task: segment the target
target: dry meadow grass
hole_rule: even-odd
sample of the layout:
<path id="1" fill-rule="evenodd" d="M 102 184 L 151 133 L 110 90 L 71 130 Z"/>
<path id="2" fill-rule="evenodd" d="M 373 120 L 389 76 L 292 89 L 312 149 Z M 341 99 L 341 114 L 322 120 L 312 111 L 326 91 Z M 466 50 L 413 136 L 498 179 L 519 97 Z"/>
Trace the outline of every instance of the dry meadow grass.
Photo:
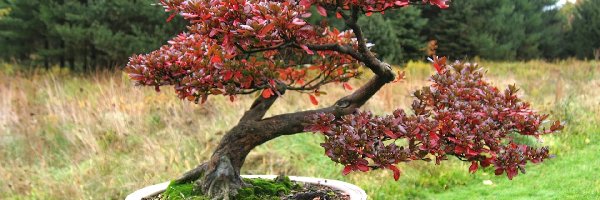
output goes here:
<path id="1" fill-rule="evenodd" d="M 133 190 L 142 186 L 168 180 L 193 167 L 207 158 L 223 133 L 236 122 L 255 97 L 251 96 L 240 97 L 233 103 L 222 97 L 210 97 L 206 104 L 198 105 L 177 99 L 170 88 L 164 86 L 159 94 L 152 89 L 134 86 L 122 72 L 103 72 L 90 75 L 76 75 L 56 69 L 46 72 L 15 72 L 10 64 L 0 64 L 0 126 L 0 199 L 121 199 Z M 552 114 L 552 118 L 564 120 L 571 126 L 568 131 L 581 136 L 558 135 L 545 138 L 547 143 L 554 147 L 554 153 L 565 153 L 595 141 L 596 135 L 586 133 L 586 130 L 598 130 L 600 119 L 600 68 L 596 62 L 566 61 L 555 63 L 533 62 L 498 63 L 484 62 L 492 81 L 501 88 L 514 82 L 522 88 L 521 93 L 538 109 Z M 470 176 L 462 163 L 454 162 L 438 167 L 428 163 L 416 163 L 401 167 L 405 172 L 399 182 L 394 182 L 389 172 L 372 172 L 341 177 L 340 168 L 323 156 L 319 144 L 320 136 L 304 134 L 299 136 L 285 137 L 261 146 L 250 155 L 243 171 L 247 174 L 276 174 L 303 175 L 342 179 L 363 186 L 375 200 L 396 190 L 418 190 L 424 188 L 435 191 L 466 184 Z M 363 107 L 378 113 L 389 112 L 399 107 L 405 108 L 411 101 L 411 91 L 426 85 L 431 68 L 424 63 L 410 63 L 406 69 L 407 80 L 388 85 Z M 308 96 L 289 92 L 273 107 L 269 114 L 274 114 L 318 108 L 309 103 Z M 328 95 L 319 97 L 320 105 L 329 105 L 346 93 L 341 85 L 332 85 L 326 89 Z M 371 183 L 394 185 L 387 189 L 381 189 Z M 364 79 L 351 82 L 357 88 Z M 456 170 L 440 170 L 451 168 Z M 402 194 L 410 195 L 410 191 Z"/>

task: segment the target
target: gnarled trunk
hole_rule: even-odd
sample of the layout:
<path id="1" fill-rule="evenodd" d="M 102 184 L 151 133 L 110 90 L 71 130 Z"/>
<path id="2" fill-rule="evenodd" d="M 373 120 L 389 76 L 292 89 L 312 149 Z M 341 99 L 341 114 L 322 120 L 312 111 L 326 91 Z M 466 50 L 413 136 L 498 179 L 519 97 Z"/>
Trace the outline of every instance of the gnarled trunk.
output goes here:
<path id="1" fill-rule="evenodd" d="M 367 83 L 350 95 L 340 99 L 332 106 L 320 109 L 279 115 L 263 119 L 266 112 L 275 101 L 278 96 L 273 96 L 267 99 L 261 97 L 257 98 L 251 107 L 244 115 L 238 124 L 225 134 L 210 159 L 196 168 L 188 172 L 176 181 L 179 182 L 185 182 L 196 181 L 196 185 L 195 189 L 199 190 L 204 194 L 216 199 L 230 199 L 237 194 L 237 191 L 245 185 L 240 176 L 240 171 L 249 152 L 257 146 L 280 136 L 286 135 L 290 135 L 303 132 L 303 129 L 306 117 L 318 113 L 331 113 L 337 116 L 340 116 L 353 113 L 369 99 L 384 85 L 394 79 L 394 75 L 388 67 L 386 77 L 375 76 Z M 279 91 L 283 93 L 284 89 Z"/>
<path id="2" fill-rule="evenodd" d="M 196 189 L 209 196 L 213 199 L 229 199 L 236 195 L 238 190 L 245 186 L 240 176 L 240 171 L 249 152 L 257 146 L 280 136 L 294 134 L 303 132 L 307 116 L 319 113 L 330 113 L 338 117 L 353 113 L 386 84 L 394 80 L 395 76 L 391 69 L 390 65 L 377 59 L 367 47 L 361 30 L 356 23 L 360 9 L 353 6 L 351 16 L 343 15 L 346 24 L 353 30 L 358 42 L 358 52 L 348 46 L 342 46 L 338 44 L 318 45 L 308 45 L 310 49 L 321 51 L 334 51 L 349 55 L 361 62 L 373 72 L 375 76 L 351 94 L 340 99 L 332 106 L 320 109 L 278 115 L 267 118 L 263 117 L 279 96 L 274 95 L 269 98 L 258 97 L 240 120 L 238 124 L 225 134 L 210 160 L 185 174 L 176 181 L 181 182 L 187 182 L 196 180 Z M 281 95 L 285 92 L 286 87 L 283 83 L 277 89 Z"/>

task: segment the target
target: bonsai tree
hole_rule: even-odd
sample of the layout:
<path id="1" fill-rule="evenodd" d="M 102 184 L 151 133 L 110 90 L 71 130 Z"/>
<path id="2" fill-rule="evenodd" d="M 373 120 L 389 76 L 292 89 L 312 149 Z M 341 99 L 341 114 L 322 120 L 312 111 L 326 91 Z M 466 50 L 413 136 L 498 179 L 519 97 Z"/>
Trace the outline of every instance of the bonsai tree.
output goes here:
<path id="1" fill-rule="evenodd" d="M 160 0 L 166 11 L 182 16 L 190 22 L 186 32 L 178 35 L 161 48 L 148 54 L 132 56 L 125 70 L 139 85 L 154 86 L 158 92 L 160 86 L 172 85 L 180 98 L 203 103 L 212 95 L 225 95 L 234 101 L 238 95 L 260 93 L 236 125 L 224 135 L 210 159 L 178 178 L 177 182 L 196 182 L 196 189 L 215 199 L 228 199 L 245 185 L 239 173 L 247 155 L 255 147 L 277 137 L 312 131 L 325 135 L 324 150 L 333 161 L 344 165 L 343 173 L 381 169 L 392 170 L 396 181 L 400 175 L 397 163 L 418 160 L 442 162 L 452 155 L 472 164 L 468 171 L 474 172 L 480 167 L 494 165 L 497 176 L 506 172 L 510 179 L 522 171 L 527 161 L 540 162 L 549 156 L 547 148 L 535 148 L 515 143 L 512 138 L 515 134 L 538 137 L 563 128 L 559 122 L 552 124 L 549 129 L 542 128 L 542 123 L 548 116 L 533 112 L 529 105 L 517 98 L 515 85 L 501 91 L 487 83 L 478 65 L 458 62 L 446 65 L 446 59 L 435 57 L 431 60 L 437 72 L 431 78 L 432 84 L 415 92 L 415 97 L 410 114 L 399 109 L 389 115 L 379 116 L 357 110 L 385 85 L 403 77 L 394 73 L 390 65 L 376 58 L 357 23 L 359 16 L 377 12 L 387 12 L 413 4 L 429 4 L 444 8 L 448 6 L 445 0 L 381 0 L 359 1 L 286 0 L 280 1 L 256 0 Z M 319 88 L 330 83 L 341 83 L 348 91 L 353 88 L 345 82 L 359 76 L 361 66 L 374 74 L 371 79 L 348 95 L 340 98 L 334 105 L 318 109 L 264 117 L 266 113 L 279 97 L 290 91 L 304 92 L 313 104 L 318 105 L 317 95 L 324 93 Z M 348 27 L 342 31 L 329 26 L 326 22 L 311 24 L 304 20 L 311 16 L 311 7 L 321 16 L 334 15 Z"/>

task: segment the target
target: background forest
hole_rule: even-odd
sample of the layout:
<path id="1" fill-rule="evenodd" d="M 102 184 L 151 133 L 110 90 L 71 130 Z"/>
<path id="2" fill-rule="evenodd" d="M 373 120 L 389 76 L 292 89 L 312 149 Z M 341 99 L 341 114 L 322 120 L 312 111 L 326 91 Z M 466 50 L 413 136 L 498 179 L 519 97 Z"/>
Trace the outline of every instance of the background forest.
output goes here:
<path id="1" fill-rule="evenodd" d="M 431 46 L 437 45 L 437 54 L 448 56 L 452 59 L 464 59 L 479 58 L 487 60 L 526 60 L 537 59 L 554 60 L 572 57 L 583 59 L 597 58 L 600 54 L 600 41 L 598 37 L 600 30 L 600 0 L 589 0 L 557 5 L 557 0 L 534 0 L 530 1 L 498 0 L 458 1 L 452 2 L 455 9 L 442 10 L 436 7 L 424 6 L 412 6 L 384 15 L 378 13 L 360 20 L 370 42 L 380 44 L 373 47 L 386 62 L 400 65 L 410 60 L 423 61 L 431 52 Z M 0 5 L 0 58 L 6 61 L 19 63 L 31 67 L 49 67 L 55 65 L 83 71 L 91 69 L 112 68 L 125 65 L 127 58 L 135 53 L 145 53 L 157 48 L 178 33 L 185 29 L 185 22 L 179 18 L 165 24 L 168 16 L 154 0 L 32 0 L 25 1 L 14 0 L 1 0 Z M 333 24 L 337 20 L 331 19 Z"/>

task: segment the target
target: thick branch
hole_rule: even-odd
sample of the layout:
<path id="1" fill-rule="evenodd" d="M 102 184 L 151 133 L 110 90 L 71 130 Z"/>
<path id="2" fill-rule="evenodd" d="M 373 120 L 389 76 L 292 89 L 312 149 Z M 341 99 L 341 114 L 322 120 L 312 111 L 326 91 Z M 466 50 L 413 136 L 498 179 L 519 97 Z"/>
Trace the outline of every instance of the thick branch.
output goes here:
<path id="1" fill-rule="evenodd" d="M 386 84 L 394 80 L 395 76 L 391 69 L 390 65 L 379 60 L 374 55 L 366 46 L 366 42 L 361 29 L 357 23 L 360 7 L 352 7 L 350 16 L 344 15 L 346 25 L 352 29 L 358 41 L 358 52 L 349 46 L 343 46 L 338 44 L 308 45 L 311 50 L 332 50 L 349 55 L 362 62 L 376 74 L 371 80 L 353 93 L 338 100 L 334 105 L 322 109 L 307 111 L 278 115 L 259 121 L 266 124 L 262 127 L 270 127 L 271 130 L 266 131 L 269 135 L 266 137 L 271 139 L 279 136 L 293 134 L 303 132 L 305 118 L 310 115 L 323 112 L 327 113 L 331 113 L 339 117 L 343 115 L 350 114 L 360 107 Z"/>
<path id="2" fill-rule="evenodd" d="M 386 84 L 394 80 L 394 74 L 389 65 L 377 59 L 366 46 L 361 30 L 356 23 L 358 11 L 358 8 L 353 8 L 351 17 L 345 20 L 349 27 L 353 29 L 358 40 L 359 47 L 358 52 L 349 46 L 344 46 L 336 44 L 314 45 L 308 47 L 314 50 L 332 50 L 349 55 L 363 63 L 375 73 L 375 76 L 364 85 L 349 95 L 341 98 L 333 105 L 325 108 L 313 110 L 278 115 L 263 119 L 264 115 L 273 104 L 279 95 L 274 95 L 269 98 L 258 97 L 254 102 L 250 109 L 246 112 L 238 124 L 229 131 L 222 139 L 220 143 L 207 166 L 208 170 L 217 168 L 219 165 L 217 161 L 225 159 L 230 162 L 235 175 L 238 176 L 245 159 L 249 152 L 255 147 L 277 137 L 284 135 L 289 135 L 304 132 L 304 126 L 308 116 L 319 113 L 331 113 L 338 117 L 353 113 L 364 104 Z M 285 86 L 277 86 L 280 93 L 285 92 Z M 188 175 L 189 177 L 196 176 L 196 174 Z M 295 43 L 291 45 L 298 47 Z"/>
<path id="3" fill-rule="evenodd" d="M 357 24 L 358 16 L 360 8 L 355 6 L 356 7 L 352 7 L 351 16 L 345 19 L 345 22 L 348 27 L 352 29 L 357 40 L 358 44 L 358 51 L 362 58 L 361 62 L 362 62 L 376 74 L 382 78 L 387 79 L 390 81 L 395 78 L 393 73 L 389 64 L 383 62 L 376 58 L 370 50 L 368 49 L 365 38 L 361 29 Z"/>
<path id="4" fill-rule="evenodd" d="M 345 115 L 354 113 L 359 108 L 363 105 L 378 91 L 390 81 L 383 79 L 376 74 L 371 80 L 351 94 L 340 99 L 332 106 L 320 109 L 285 114 L 273 116 L 259 121 L 261 127 L 265 127 L 267 129 L 262 131 L 266 137 L 264 142 L 282 135 L 289 135 L 304 132 L 304 125 L 306 121 L 306 117 L 318 113 L 331 113 L 338 117 Z"/>
<path id="5" fill-rule="evenodd" d="M 247 121 L 254 120 L 254 121 L 262 119 L 266 113 L 278 98 L 279 96 L 284 94 L 285 92 L 285 86 L 281 85 L 280 84 L 278 90 L 279 94 L 277 95 L 272 95 L 271 97 L 264 99 L 261 94 L 259 97 L 258 96 L 251 106 L 250 109 L 246 111 L 242 117 L 239 122 L 240 123 Z"/>

